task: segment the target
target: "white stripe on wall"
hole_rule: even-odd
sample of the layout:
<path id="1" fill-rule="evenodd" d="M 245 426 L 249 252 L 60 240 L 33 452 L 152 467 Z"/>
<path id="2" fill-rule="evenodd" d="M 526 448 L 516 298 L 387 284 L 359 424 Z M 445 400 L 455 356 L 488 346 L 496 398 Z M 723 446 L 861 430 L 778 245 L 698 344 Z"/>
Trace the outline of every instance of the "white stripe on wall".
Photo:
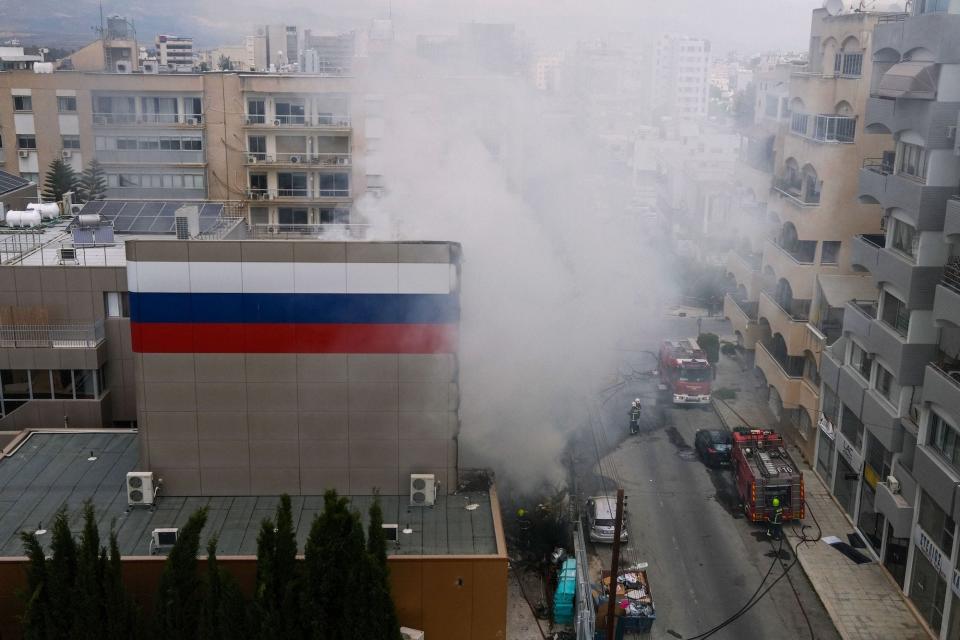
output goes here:
<path id="1" fill-rule="evenodd" d="M 130 292 L 207 293 L 373 293 L 447 294 L 451 291 L 450 265 L 446 263 L 365 263 L 177 262 L 144 262 L 128 261 L 127 268 Z"/>

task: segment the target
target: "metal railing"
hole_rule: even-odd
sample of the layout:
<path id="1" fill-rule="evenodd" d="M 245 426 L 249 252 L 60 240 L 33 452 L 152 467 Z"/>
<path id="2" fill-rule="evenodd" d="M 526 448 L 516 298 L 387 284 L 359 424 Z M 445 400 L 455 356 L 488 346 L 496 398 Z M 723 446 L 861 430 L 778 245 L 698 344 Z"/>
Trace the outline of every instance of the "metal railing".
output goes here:
<path id="1" fill-rule="evenodd" d="M 93 125 L 126 125 L 149 124 L 176 124 L 192 126 L 201 126 L 203 122 L 203 114 L 133 113 L 93 113 Z"/>
<path id="2" fill-rule="evenodd" d="M 879 158 L 866 158 L 863 160 L 862 167 L 872 171 L 881 175 L 891 175 L 894 171 L 894 159 L 891 153 L 891 155 Z"/>
<path id="3" fill-rule="evenodd" d="M 7 264 L 40 247 L 45 243 L 44 232 L 22 231 L 24 232 L 16 232 L 0 236 L 0 264 Z"/>
<path id="4" fill-rule="evenodd" d="M 817 241 L 797 241 L 798 246 L 797 250 L 791 250 L 785 247 L 775 240 L 770 243 L 794 263 L 801 266 L 808 266 L 814 264 Z"/>
<path id="5" fill-rule="evenodd" d="M 849 301 L 853 308 L 869 319 L 874 320 L 877 318 L 878 304 L 877 300 L 853 299 Z"/>
<path id="6" fill-rule="evenodd" d="M 245 116 L 245 124 L 250 125 L 285 127 L 349 128 L 352 124 L 352 119 L 350 115 L 331 114 L 311 115 L 276 115 L 270 116 L 263 114 L 247 114 Z"/>
<path id="7" fill-rule="evenodd" d="M 878 248 L 885 248 L 886 238 L 885 234 L 859 234 L 858 237 L 871 246 Z"/>
<path id="8" fill-rule="evenodd" d="M 365 237 L 371 225 L 367 224 L 349 223 L 292 224 L 264 224 L 258 223 L 250 226 L 248 236 L 255 239 L 292 239 L 313 238 L 327 236 L 356 239 Z"/>
<path id="9" fill-rule="evenodd" d="M 953 258 L 945 265 L 941 280 L 941 284 L 950 289 L 956 293 L 960 293 L 960 258 Z"/>
<path id="10" fill-rule="evenodd" d="M 905 20 L 909 17 L 910 13 L 896 13 L 892 14 L 888 14 L 880 15 L 877 19 L 877 24 L 897 22 L 901 22 Z"/>
<path id="11" fill-rule="evenodd" d="M 206 230 L 201 232 L 195 239 L 202 240 L 219 240 L 224 238 L 230 234 L 239 225 L 246 222 L 246 218 L 241 216 L 221 216 L 216 221 L 213 226 Z"/>
<path id="12" fill-rule="evenodd" d="M 290 198 L 298 198 L 305 201 L 310 200 L 321 200 L 327 198 L 345 198 L 350 196 L 350 189 L 314 189 L 314 190 L 299 188 L 278 188 L 276 189 L 251 189 L 247 191 L 247 195 L 248 199 L 256 201 L 270 200 Z"/>
<path id="13" fill-rule="evenodd" d="M 956 369 L 946 369 L 938 363 L 931 362 L 928 363 L 933 370 L 948 381 L 954 386 L 960 389 L 960 363 L 955 363 Z"/>
<path id="14" fill-rule="evenodd" d="M 98 321 L 94 323 L 23 325 L 0 325 L 0 347 L 64 348 L 93 348 L 105 339 L 105 333 L 103 321 Z"/>
<path id="15" fill-rule="evenodd" d="M 576 612 L 575 623 L 577 640 L 594 640 L 596 623 L 596 613 L 593 607 L 592 594 L 588 570 L 589 566 L 586 551 L 585 540 L 582 523 L 582 519 L 578 518 L 576 528 L 574 532 L 574 551 L 576 563 Z"/>
<path id="16" fill-rule="evenodd" d="M 758 317 L 758 311 L 759 301 L 749 301 L 741 298 L 741 297 L 731 294 L 730 298 L 734 304 L 749 320 L 756 321 Z"/>
<path id="17" fill-rule="evenodd" d="M 809 319 L 809 315 L 812 299 L 795 299 L 791 300 L 789 309 L 784 306 L 781 300 L 778 300 L 775 291 L 765 290 L 762 292 L 791 322 L 807 322 Z"/>
<path id="18" fill-rule="evenodd" d="M 99 162 L 168 163 L 205 163 L 204 151 L 200 150 L 133 149 L 127 150 L 98 150 L 94 153 Z"/>
<path id="19" fill-rule="evenodd" d="M 268 154 L 263 152 L 248 151 L 247 158 L 249 164 L 263 163 L 268 164 L 299 164 L 325 166 L 348 167 L 352 165 L 352 154 L 348 152 L 340 153 L 313 153 L 301 152 Z"/>
<path id="20" fill-rule="evenodd" d="M 803 193 L 802 186 L 785 179 L 777 179 L 774 183 L 774 190 L 793 203 L 801 207 L 815 207 L 820 205 L 819 195 L 816 197 Z"/>
<path id="21" fill-rule="evenodd" d="M 803 358 L 794 356 L 786 356 L 787 360 L 784 361 L 774 355 L 770 346 L 763 341 L 759 341 L 755 344 L 768 356 L 770 360 L 778 369 L 784 378 L 792 380 L 803 379 Z"/>

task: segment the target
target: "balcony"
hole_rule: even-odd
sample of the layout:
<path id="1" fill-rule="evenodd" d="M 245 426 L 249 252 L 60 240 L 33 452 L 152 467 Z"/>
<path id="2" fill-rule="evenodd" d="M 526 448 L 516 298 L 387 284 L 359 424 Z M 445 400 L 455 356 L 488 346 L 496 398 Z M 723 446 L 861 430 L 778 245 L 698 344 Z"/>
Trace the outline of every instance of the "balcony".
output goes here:
<path id="1" fill-rule="evenodd" d="M 877 389 L 868 389 L 864 394 L 860 418 L 866 427 L 883 445 L 888 450 L 895 453 L 901 451 L 903 440 L 903 428 L 900 423 L 898 410 L 885 400 Z"/>
<path id="2" fill-rule="evenodd" d="M 335 168 L 344 168 L 352 166 L 352 154 L 348 152 L 340 153 L 308 153 L 304 152 L 267 154 L 247 150 L 246 165 L 271 165 L 276 166 L 301 165 L 305 167 L 322 168 L 328 167 Z"/>
<path id="3" fill-rule="evenodd" d="M 856 117 L 821 114 L 817 115 L 794 112 L 791 117 L 790 133 L 799 137 L 819 143 L 850 144 L 854 142 L 856 127 Z"/>
<path id="4" fill-rule="evenodd" d="M 891 159 L 872 158 L 865 160 L 860 173 L 858 194 L 862 197 L 867 196 L 880 203 L 884 209 L 896 207 L 903 209 L 918 231 L 940 231 L 943 227 L 946 205 L 951 196 L 956 194 L 957 186 L 927 186 L 924 181 L 899 173 L 892 173 Z"/>
<path id="5" fill-rule="evenodd" d="M 900 52 L 907 52 L 921 47 L 931 53 L 930 59 L 944 63 L 953 63 L 960 62 L 960 57 L 955 36 L 960 30 L 960 15 L 948 13 L 938 12 L 908 17 L 900 21 L 885 20 L 883 16 L 879 19 L 873 34 L 873 51 L 879 51 L 885 48 L 891 48 Z"/>
<path id="6" fill-rule="evenodd" d="M 172 126 L 199 127 L 203 126 L 203 114 L 147 113 L 92 113 L 94 127 L 115 126 Z"/>
<path id="7" fill-rule="evenodd" d="M 935 449 L 924 443 L 919 443 L 915 452 L 913 471 L 917 482 L 931 497 L 955 519 L 960 517 L 960 505 L 954 502 L 954 485 L 960 482 L 960 472 L 946 461 Z"/>
<path id="8" fill-rule="evenodd" d="M 900 132 L 908 129 L 916 132 L 923 138 L 925 149 L 953 149 L 954 141 L 947 136 L 948 127 L 956 126 L 960 107 L 956 102 L 946 102 L 872 97 L 867 100 L 864 119 L 864 124 L 871 131 L 877 131 L 880 126 L 887 132 Z"/>
<path id="9" fill-rule="evenodd" d="M 768 384 L 775 388 L 785 409 L 796 409 L 799 405 L 802 380 L 802 369 L 788 364 L 779 362 L 770 352 L 768 348 L 762 341 L 758 341 L 756 345 L 755 358 L 755 366 L 762 371 Z"/>
<path id="10" fill-rule="evenodd" d="M 755 299 L 759 293 L 760 279 L 761 255 L 757 254 L 749 254 L 745 255 L 737 251 L 730 251 L 728 255 L 726 267 L 727 271 L 733 276 L 737 284 L 743 286 L 746 290 L 748 299 Z"/>
<path id="11" fill-rule="evenodd" d="M 909 538 L 911 534 L 911 530 L 913 514 L 913 508 L 906 500 L 902 478 L 909 475 L 903 470 L 896 478 L 901 481 L 900 493 L 893 493 L 885 479 L 877 483 L 874 507 L 875 511 L 883 515 L 892 528 L 894 537 Z"/>
<path id="12" fill-rule="evenodd" d="M 945 266 L 939 283 L 936 287 L 932 317 L 935 324 L 941 327 L 960 327 L 960 258 L 955 258 Z"/>
<path id="13" fill-rule="evenodd" d="M 873 272 L 874 279 L 878 286 L 882 283 L 889 283 L 898 290 L 907 294 L 905 302 L 910 309 L 929 309 L 933 306 L 935 289 L 941 278 L 941 268 L 937 266 L 917 266 L 911 258 L 895 249 L 886 248 L 879 250 L 877 264 Z"/>
<path id="14" fill-rule="evenodd" d="M 884 234 L 861 234 L 853 237 L 851 243 L 851 264 L 861 267 L 873 273 L 877 265 L 879 251 L 885 246 L 886 239 Z"/>
<path id="15" fill-rule="evenodd" d="M 364 239 L 371 225 L 367 224 L 343 223 L 328 223 L 326 224 L 308 224 L 304 225 L 290 224 L 279 224 L 275 225 L 263 224 L 255 224 L 250 226 L 248 236 L 255 239 L 290 239 L 323 238 L 341 240 L 357 240 Z"/>
<path id="16" fill-rule="evenodd" d="M 784 308 L 768 292 L 763 292 L 760 296 L 758 308 L 758 316 L 767 320 L 772 334 L 781 334 L 786 344 L 788 353 L 799 356 L 803 352 L 806 342 L 807 322 L 809 318 L 809 310 L 810 300 L 793 300 L 790 311 Z"/>
<path id="17" fill-rule="evenodd" d="M 767 202 L 771 190 L 772 182 L 772 167 L 767 171 L 765 164 L 760 168 L 744 161 L 740 161 L 734 165 L 735 179 L 739 184 L 753 193 L 755 199 L 759 202 Z"/>
<path id="18" fill-rule="evenodd" d="M 105 164 L 110 164 L 114 163 L 121 164 L 135 163 L 142 164 L 205 164 L 205 155 L 203 151 L 163 150 L 153 150 L 139 149 L 137 150 L 97 150 L 95 154 L 98 161 Z"/>
<path id="19" fill-rule="evenodd" d="M 349 131 L 352 127 L 352 119 L 350 115 L 329 114 L 307 115 L 279 115 L 269 116 L 262 114 L 254 114 L 244 113 L 246 127 L 254 128 L 304 129 L 308 128 L 328 130 L 340 130 Z"/>
<path id="20" fill-rule="evenodd" d="M 809 190 L 804 189 L 802 184 L 798 184 L 778 177 L 774 182 L 774 190 L 783 198 L 795 206 L 803 208 L 816 207 L 820 205 L 820 192 L 810 193 Z"/>
<path id="21" fill-rule="evenodd" d="M 929 362 L 926 371 L 923 384 L 923 401 L 937 405 L 949 412 L 953 419 L 960 419 L 960 367 L 956 364 L 947 366 Z"/>
<path id="22" fill-rule="evenodd" d="M 290 188 L 273 188 L 269 189 L 249 189 L 246 193 L 247 199 L 255 201 L 270 201 L 302 203 L 335 201 L 337 202 L 348 201 L 350 197 L 350 189 L 312 189 Z"/>
<path id="23" fill-rule="evenodd" d="M 881 320 L 874 320 L 867 334 L 858 336 L 864 339 L 866 349 L 871 353 L 878 354 L 891 368 L 891 372 L 902 386 L 916 386 L 922 383 L 924 366 L 935 358 L 937 351 L 937 344 L 909 343 L 891 327 Z"/>
<path id="24" fill-rule="evenodd" d="M 73 323 L 30 325 L 0 325 L 0 348 L 94 348 L 106 339 L 103 321 L 92 323 Z"/>
<path id="25" fill-rule="evenodd" d="M 960 242 L 960 197 L 955 195 L 950 198 L 947 203 L 943 230 L 948 242 L 956 243 Z"/>
<path id="26" fill-rule="evenodd" d="M 735 332 L 741 336 L 742 346 L 747 349 L 753 349 L 759 337 L 759 327 L 757 323 L 758 302 L 741 300 L 729 293 L 725 296 L 723 313 L 725 317 L 729 319 Z"/>
<path id="27" fill-rule="evenodd" d="M 817 241 L 798 241 L 792 250 L 788 250 L 775 241 L 771 240 L 766 243 L 763 255 L 764 263 L 772 268 L 778 278 L 783 278 L 790 282 L 795 296 L 802 297 L 812 297 L 813 281 L 811 270 L 814 264 Z"/>

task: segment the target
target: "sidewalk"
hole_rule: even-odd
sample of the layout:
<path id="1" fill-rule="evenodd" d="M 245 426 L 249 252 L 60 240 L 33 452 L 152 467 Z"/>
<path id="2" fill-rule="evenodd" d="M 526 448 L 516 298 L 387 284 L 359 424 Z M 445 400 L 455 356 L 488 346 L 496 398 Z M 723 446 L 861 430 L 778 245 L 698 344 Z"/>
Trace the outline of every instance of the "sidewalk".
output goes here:
<path id="1" fill-rule="evenodd" d="M 931 637 L 914 615 L 903 594 L 877 562 L 858 565 L 822 541 L 801 544 L 797 553 L 801 565 L 843 640 L 926 640 Z M 732 428 L 742 424 L 767 425 L 775 423 L 773 417 L 760 395 L 759 382 L 752 372 L 752 362 L 721 355 L 714 389 L 726 387 L 737 391 L 736 399 L 714 403 L 723 420 Z M 822 530 L 822 536 L 835 536 L 846 542 L 848 533 L 854 532 L 852 525 L 818 476 L 801 461 L 795 452 L 790 452 L 804 469 L 807 516 L 803 523 L 811 526 L 806 530 L 807 536 L 815 536 L 817 532 L 814 514 Z M 800 541 L 788 525 L 784 531 L 792 547 Z"/>

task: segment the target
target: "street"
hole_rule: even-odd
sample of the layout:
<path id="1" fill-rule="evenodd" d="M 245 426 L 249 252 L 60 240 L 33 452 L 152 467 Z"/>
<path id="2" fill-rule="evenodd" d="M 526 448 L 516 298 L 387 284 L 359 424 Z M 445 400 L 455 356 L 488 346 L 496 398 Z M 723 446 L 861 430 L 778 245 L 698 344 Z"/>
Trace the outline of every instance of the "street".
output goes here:
<path id="1" fill-rule="evenodd" d="M 751 524 L 742 517 L 730 471 L 708 469 L 697 458 L 691 446 L 698 428 L 723 428 L 713 408 L 674 408 L 657 404 L 657 379 L 641 373 L 645 363 L 655 366 L 656 339 L 648 343 L 639 339 L 635 345 L 625 345 L 622 370 L 633 370 L 626 383 L 598 400 L 597 442 L 584 441 L 577 457 L 578 492 L 583 496 L 614 492 L 619 481 L 628 499 L 627 527 L 631 537 L 622 554 L 627 562 L 647 562 L 657 616 L 650 638 L 691 638 L 711 629 L 744 607 L 774 564 L 765 589 L 793 559 L 793 549 L 783 547 L 778 562 L 776 545 L 767 538 L 763 528 Z M 736 621 L 709 637 L 742 640 L 776 638 L 839 638 L 830 620 L 800 567 L 795 565 L 786 578 L 778 582 L 766 597 Z M 696 336 L 696 319 L 671 317 L 649 334 L 657 336 Z M 627 410 L 633 397 L 640 397 L 643 404 L 642 430 L 638 436 L 627 436 Z M 610 545 L 593 545 L 592 574 L 610 566 Z M 724 335 L 730 331 L 722 320 L 703 318 L 702 329 Z M 608 445 L 615 449 L 601 458 L 598 475 L 596 450 L 606 453 Z M 737 366 L 728 359 L 719 366 Z"/>

